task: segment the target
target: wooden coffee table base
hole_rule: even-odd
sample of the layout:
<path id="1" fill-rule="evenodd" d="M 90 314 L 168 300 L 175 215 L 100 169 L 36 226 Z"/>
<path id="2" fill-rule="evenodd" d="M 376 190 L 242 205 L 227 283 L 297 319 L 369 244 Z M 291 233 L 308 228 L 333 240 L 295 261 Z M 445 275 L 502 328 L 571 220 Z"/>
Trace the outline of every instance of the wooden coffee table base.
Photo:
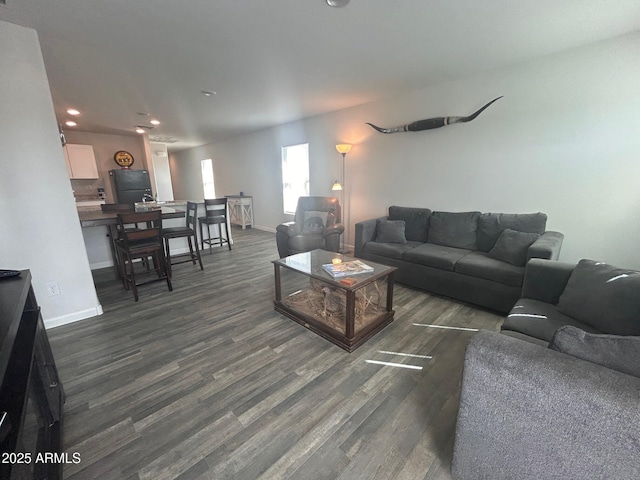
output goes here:
<path id="1" fill-rule="evenodd" d="M 353 338 L 349 338 L 345 335 L 341 335 L 335 330 L 318 321 L 312 317 L 291 309 L 280 302 L 274 302 L 275 306 L 275 310 L 281 313 L 317 334 L 349 352 L 353 352 L 355 350 L 373 336 L 384 328 L 394 320 L 394 311 L 388 312 L 380 317 L 377 322 L 372 323 L 360 331 Z"/>
<path id="2" fill-rule="evenodd" d="M 368 262 L 374 268 L 373 272 L 353 276 L 355 283 L 347 286 L 322 270 L 322 264 L 331 263 L 332 258 L 339 257 L 345 261 L 350 261 L 350 257 L 320 250 L 317 250 L 274 261 L 275 294 L 274 309 L 349 352 L 353 351 L 394 320 L 393 300 L 393 279 L 396 268 Z M 286 274 L 283 279 L 281 268 L 285 268 Z"/>

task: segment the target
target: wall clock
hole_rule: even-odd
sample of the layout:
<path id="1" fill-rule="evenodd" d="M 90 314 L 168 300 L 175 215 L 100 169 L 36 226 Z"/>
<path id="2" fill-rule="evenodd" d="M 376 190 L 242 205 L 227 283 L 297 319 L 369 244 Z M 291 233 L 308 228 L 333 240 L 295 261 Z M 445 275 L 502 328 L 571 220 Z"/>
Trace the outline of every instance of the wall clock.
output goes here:
<path id="1" fill-rule="evenodd" d="M 120 167 L 124 169 L 128 169 L 134 162 L 134 158 L 129 152 L 125 151 L 117 151 L 114 155 L 114 160 Z"/>

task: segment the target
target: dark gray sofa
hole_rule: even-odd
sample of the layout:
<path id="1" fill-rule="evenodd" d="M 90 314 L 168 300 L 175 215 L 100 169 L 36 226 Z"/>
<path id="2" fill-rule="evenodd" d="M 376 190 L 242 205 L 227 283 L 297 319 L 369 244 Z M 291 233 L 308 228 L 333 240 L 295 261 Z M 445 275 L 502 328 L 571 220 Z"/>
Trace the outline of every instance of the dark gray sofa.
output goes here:
<path id="1" fill-rule="evenodd" d="M 503 324 L 501 333 L 480 331 L 471 338 L 466 350 L 459 411 L 457 420 L 452 472 L 456 480 L 499 479 L 607 479 L 628 480 L 640 478 L 640 272 L 583 259 L 577 265 L 533 259 L 526 266 L 522 298 L 516 304 Z"/>
<path id="2" fill-rule="evenodd" d="M 452 470 L 453 477 L 458 480 L 538 480 L 542 479 L 619 480 L 634 480 L 640 477 L 640 378 L 537 345 L 494 332 L 482 331 L 473 336 L 466 349 L 460 404 L 456 428 Z"/>
<path id="3" fill-rule="evenodd" d="M 508 314 L 501 327 L 503 334 L 546 345 L 551 342 L 558 328 L 567 325 L 574 326 L 588 333 L 626 335 L 640 336 L 640 273 L 627 269 L 623 269 L 584 258 L 577 265 L 563 262 L 552 262 L 532 258 L 527 265 L 523 282 L 522 295 Z"/>
<path id="4" fill-rule="evenodd" d="M 520 296 L 526 261 L 532 257 L 557 260 L 564 236 L 560 232 L 545 231 L 547 218 L 544 213 L 522 214 L 508 214 L 472 212 L 432 212 L 431 209 L 390 206 L 389 215 L 356 223 L 354 251 L 356 257 L 397 267 L 396 280 L 401 283 L 503 312 L 509 311 Z M 387 229 L 398 227 L 404 222 L 404 229 L 402 236 L 393 231 L 388 235 Z M 530 234 L 538 238 L 530 244 L 518 245 L 522 240 Z M 519 252 L 510 251 L 508 234 L 515 236 L 513 244 Z M 507 251 L 498 249 L 499 245 L 505 246 L 506 239 Z M 504 255 L 491 256 L 495 250 Z"/>

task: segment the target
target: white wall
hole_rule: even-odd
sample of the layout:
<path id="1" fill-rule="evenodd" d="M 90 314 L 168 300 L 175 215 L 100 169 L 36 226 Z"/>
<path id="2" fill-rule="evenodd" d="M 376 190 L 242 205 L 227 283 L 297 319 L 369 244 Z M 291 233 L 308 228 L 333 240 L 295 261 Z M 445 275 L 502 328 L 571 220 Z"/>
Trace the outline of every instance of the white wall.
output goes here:
<path id="1" fill-rule="evenodd" d="M 150 142 L 149 144 L 152 156 L 152 160 L 155 177 L 155 190 L 158 200 L 165 201 L 174 200 L 169 163 L 167 148 L 167 144 Z"/>
<path id="2" fill-rule="evenodd" d="M 30 269 L 33 277 L 33 285 L 45 322 L 49 327 L 102 313 L 93 283 L 60 141 L 51 96 L 36 31 L 0 21 L 0 127 L 0 269 Z M 46 292 L 46 283 L 57 281 L 62 295 L 49 297 Z"/>
<path id="3" fill-rule="evenodd" d="M 391 98 L 174 154 L 171 161 L 176 197 L 187 196 L 197 187 L 194 164 L 203 158 L 214 158 L 216 189 L 221 195 L 242 191 L 254 197 L 256 225 L 272 228 L 286 218 L 281 209 L 280 146 L 308 141 L 310 145 L 312 195 L 330 195 L 331 180 L 340 176 L 341 157 L 334 149 L 335 143 L 351 143 L 355 146 L 347 156 L 346 186 L 351 205 L 348 244 L 352 244 L 354 222 L 384 214 L 389 205 L 420 206 L 449 211 L 479 210 L 485 212 L 546 212 L 549 218 L 547 228 L 565 233 L 561 260 L 574 262 L 581 258 L 591 258 L 640 269 L 640 187 L 640 32 L 523 64 L 403 94 Z M 468 114 L 498 95 L 505 95 L 474 121 L 429 131 L 383 135 L 372 130 L 365 122 L 391 127 L 430 117 Z"/>

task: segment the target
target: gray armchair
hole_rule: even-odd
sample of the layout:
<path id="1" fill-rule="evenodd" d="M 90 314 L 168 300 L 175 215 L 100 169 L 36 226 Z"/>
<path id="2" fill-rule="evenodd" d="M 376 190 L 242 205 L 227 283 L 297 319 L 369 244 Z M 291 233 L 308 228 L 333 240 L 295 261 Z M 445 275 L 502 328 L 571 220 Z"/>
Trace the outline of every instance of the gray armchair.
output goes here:
<path id="1" fill-rule="evenodd" d="M 293 221 L 280 224 L 276 229 L 276 238 L 278 251 L 281 258 L 298 253 L 319 249 L 338 252 L 340 244 L 340 236 L 344 231 L 344 227 L 341 222 L 341 207 L 336 197 L 319 197 L 311 196 L 309 197 L 299 197 L 298 203 Z"/>

